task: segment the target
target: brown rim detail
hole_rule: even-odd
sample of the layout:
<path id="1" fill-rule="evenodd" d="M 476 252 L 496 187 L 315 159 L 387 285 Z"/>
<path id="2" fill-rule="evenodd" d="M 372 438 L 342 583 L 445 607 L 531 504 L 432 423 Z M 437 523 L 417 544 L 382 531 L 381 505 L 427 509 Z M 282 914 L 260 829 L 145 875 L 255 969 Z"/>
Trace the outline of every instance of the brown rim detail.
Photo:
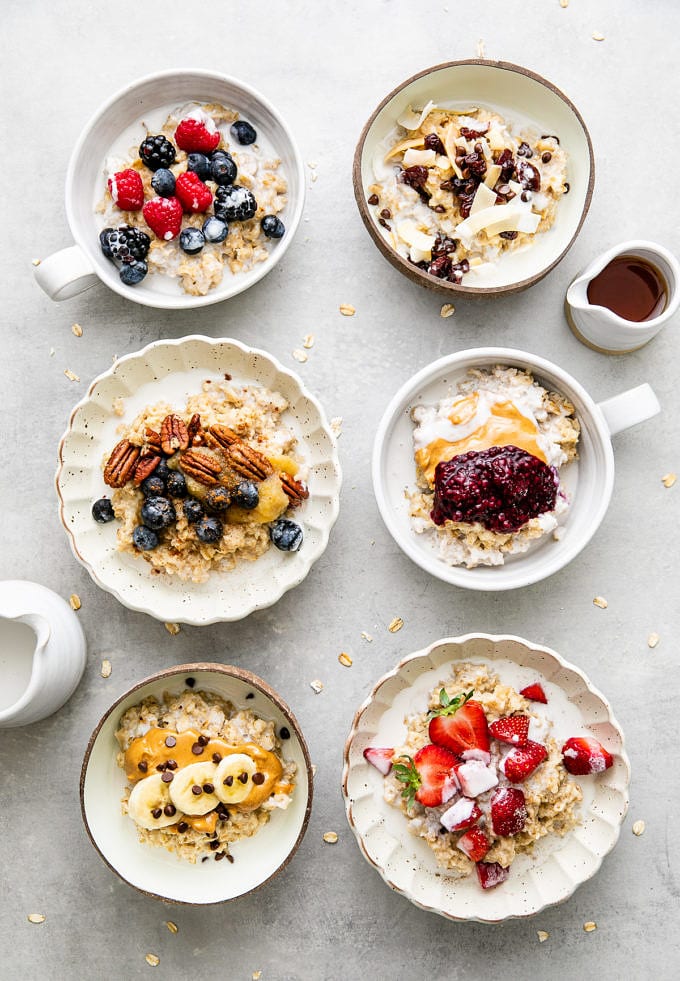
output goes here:
<path id="1" fill-rule="evenodd" d="M 287 703 L 260 677 L 244 669 L 213 662 L 196 662 L 180 665 L 154 673 L 128 689 L 116 699 L 100 719 L 90 737 L 85 752 L 79 780 L 79 795 L 82 820 L 91 843 L 102 860 L 120 879 L 138 892 L 157 900 L 175 905 L 203 907 L 219 905 L 237 900 L 263 888 L 286 868 L 297 851 L 307 830 L 311 813 L 313 797 L 313 779 L 312 766 L 308 748 L 298 721 Z M 256 689 L 269 698 L 285 717 L 299 743 L 304 759 L 308 785 L 307 800 L 301 828 L 297 838 L 285 859 L 268 877 L 256 886 L 234 897 L 209 903 L 195 903 L 173 899 L 145 890 L 133 884 L 109 862 L 98 846 L 90 829 L 84 802 L 84 789 L 89 761 L 94 744 L 104 724 L 124 700 L 150 683 L 178 675 L 195 673 L 200 671 L 221 674 L 245 682 L 248 686 Z"/>
<path id="2" fill-rule="evenodd" d="M 579 111 L 567 96 L 553 84 L 535 72 L 509 62 L 483 59 L 465 59 L 438 64 L 413 75 L 392 90 L 380 103 L 369 118 L 360 135 L 353 158 L 352 177 L 354 194 L 362 221 L 374 242 L 384 257 L 400 272 L 419 285 L 444 295 L 463 295 L 471 298 L 512 294 L 523 291 L 541 280 L 561 261 L 572 246 L 580 231 L 589 210 L 593 193 L 595 177 L 595 167 L 593 147 L 589 132 Z M 532 79 L 551 91 L 566 104 L 576 117 L 584 133 L 588 148 L 590 166 L 587 190 L 583 208 L 576 230 L 565 248 L 553 262 L 534 276 L 507 286 L 493 287 L 471 287 L 445 282 L 428 275 L 404 259 L 389 246 L 379 231 L 368 209 L 361 176 L 361 161 L 366 137 L 378 114 L 397 94 L 417 79 L 443 69 L 464 65 L 480 65 L 517 73 Z"/>
<path id="3" fill-rule="evenodd" d="M 567 300 L 565 297 L 564 307 L 565 318 L 574 336 L 585 346 L 598 353 L 613 356 L 622 356 L 639 350 L 646 345 L 649 341 L 644 342 L 644 343 L 633 348 L 628 348 L 624 350 L 611 350 L 600 347 L 588 340 L 580 331 L 576 325 Z"/>

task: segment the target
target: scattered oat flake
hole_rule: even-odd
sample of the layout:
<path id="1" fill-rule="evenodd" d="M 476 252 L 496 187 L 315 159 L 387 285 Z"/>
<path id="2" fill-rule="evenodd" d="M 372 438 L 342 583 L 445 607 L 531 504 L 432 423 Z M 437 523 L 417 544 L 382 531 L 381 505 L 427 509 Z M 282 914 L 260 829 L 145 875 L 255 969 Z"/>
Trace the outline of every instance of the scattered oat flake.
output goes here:
<path id="1" fill-rule="evenodd" d="M 318 175 L 316 171 L 312 171 L 310 179 L 311 179 L 311 182 L 316 182 L 318 179 Z"/>
<path id="2" fill-rule="evenodd" d="M 332 418 L 330 422 L 330 427 L 335 436 L 337 437 L 341 435 L 343 419 L 343 417 L 338 416 Z"/>
<path id="3" fill-rule="evenodd" d="M 331 844 L 337 843 L 338 839 L 338 833 L 331 831 L 324 833 L 323 838 L 324 842 Z"/>
<path id="4" fill-rule="evenodd" d="M 649 648 L 654 649 L 659 644 L 660 640 L 660 636 L 657 632 L 653 632 L 648 636 L 647 643 Z"/>
<path id="5" fill-rule="evenodd" d="M 677 475 L 671 471 L 665 475 L 661 478 L 662 482 L 666 488 L 672 487 L 675 483 L 677 479 Z"/>
<path id="6" fill-rule="evenodd" d="M 643 835 L 646 827 L 644 820 L 636 820 L 632 826 L 632 832 L 635 836 L 639 836 Z"/>
<path id="7" fill-rule="evenodd" d="M 164 625 L 166 630 L 172 635 L 177 635 L 180 631 L 180 624 L 173 622 L 166 622 Z"/>
<path id="8" fill-rule="evenodd" d="M 317 771 L 317 766 L 316 764 L 312 764 L 311 768 L 312 772 L 312 775 L 315 776 Z"/>
<path id="9" fill-rule="evenodd" d="M 584 923 L 583 928 L 584 931 L 589 933 L 595 931 L 597 928 L 597 924 L 593 921 L 588 921 Z"/>
<path id="10" fill-rule="evenodd" d="M 388 626 L 388 630 L 392 633 L 395 633 L 402 629 L 404 625 L 404 620 L 400 617 L 395 617 Z"/>
<path id="11" fill-rule="evenodd" d="M 322 691 L 324 687 L 323 683 L 320 680 L 316 679 L 310 682 L 310 686 L 314 692 L 318 694 Z"/>
<path id="12" fill-rule="evenodd" d="M 350 304 L 346 304 L 342 303 L 339 308 L 339 312 L 344 316 L 350 317 L 355 315 L 356 311 L 355 307 Z"/>
<path id="13" fill-rule="evenodd" d="M 545 942 L 549 938 L 550 934 L 546 931 L 538 930 L 537 932 L 537 936 L 540 943 Z"/>
<path id="14" fill-rule="evenodd" d="M 567 8 L 569 4 L 569 0 L 559 0 L 560 5 L 563 9 Z"/>
<path id="15" fill-rule="evenodd" d="M 74 323 L 71 328 L 73 334 L 77 337 L 83 337 L 83 330 L 82 326 L 77 323 Z"/>
<path id="16" fill-rule="evenodd" d="M 53 358 L 56 352 L 54 347 L 51 347 L 49 352 L 49 356 Z"/>
<path id="17" fill-rule="evenodd" d="M 591 36 L 594 41 L 601 42 L 605 40 L 605 36 L 599 32 L 595 31 L 596 32 L 593 32 Z"/>
<path id="18" fill-rule="evenodd" d="M 112 670 L 112 666 L 110 660 L 104 658 L 101 665 L 101 671 L 100 671 L 102 678 L 107 678 L 111 676 Z"/>
<path id="19" fill-rule="evenodd" d="M 256 971 L 252 973 L 252 981 L 260 981 L 260 979 L 262 975 L 262 971 Z"/>
<path id="20" fill-rule="evenodd" d="M 65 369 L 64 372 L 65 376 L 72 382 L 79 382 L 80 380 L 79 376 L 69 369 Z"/>
<path id="21" fill-rule="evenodd" d="M 338 657 L 338 660 L 340 664 L 346 667 L 351 667 L 353 662 L 351 657 L 345 652 L 341 652 Z"/>
<path id="22" fill-rule="evenodd" d="M 440 316 L 445 319 L 451 317 L 455 312 L 455 306 L 450 303 L 446 303 L 441 306 L 440 312 Z"/>
<path id="23" fill-rule="evenodd" d="M 300 349 L 295 349 L 292 353 L 293 358 L 300 363 L 304 363 L 308 361 L 308 356 L 304 350 Z"/>
<path id="24" fill-rule="evenodd" d="M 315 342 L 315 338 L 314 334 L 310 333 L 305 336 L 303 340 L 303 347 L 306 349 L 311 349 Z"/>
<path id="25" fill-rule="evenodd" d="M 82 604 L 79 596 L 75 593 L 71 595 L 69 600 L 72 610 L 76 611 L 80 609 Z"/>
<path id="26" fill-rule="evenodd" d="M 364 631 L 362 631 L 361 634 L 362 639 L 366 641 L 368 643 L 372 643 L 373 639 L 371 635 Z"/>
<path id="27" fill-rule="evenodd" d="M 177 924 L 172 921 L 166 921 L 166 925 L 169 931 L 173 934 L 177 934 L 178 932 L 178 928 Z"/>
<path id="28" fill-rule="evenodd" d="M 593 604 L 598 607 L 605 610 L 608 606 L 608 602 L 604 597 L 600 596 L 596 596 L 593 600 Z"/>
<path id="29" fill-rule="evenodd" d="M 41 924 L 46 920 L 46 916 L 44 914 L 36 913 L 32 913 L 27 916 L 28 921 L 33 924 Z"/>
<path id="30" fill-rule="evenodd" d="M 158 966 L 160 962 L 160 958 L 156 955 L 152 953 L 147 953 L 145 957 L 146 962 L 151 966 Z"/>
<path id="31" fill-rule="evenodd" d="M 124 399 L 119 396 L 112 400 L 112 405 L 113 411 L 116 416 L 121 417 L 125 414 L 125 406 Z"/>
<path id="32" fill-rule="evenodd" d="M 477 56 L 480 60 L 485 58 L 485 44 L 484 40 L 480 38 L 477 43 Z"/>

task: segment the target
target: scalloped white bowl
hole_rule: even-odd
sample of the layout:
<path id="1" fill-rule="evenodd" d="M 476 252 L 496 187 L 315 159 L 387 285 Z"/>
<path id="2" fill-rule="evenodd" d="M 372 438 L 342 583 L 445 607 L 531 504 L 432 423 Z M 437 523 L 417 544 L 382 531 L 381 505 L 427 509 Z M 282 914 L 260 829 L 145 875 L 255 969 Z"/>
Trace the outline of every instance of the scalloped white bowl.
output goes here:
<path id="1" fill-rule="evenodd" d="M 630 769 L 622 732 L 605 697 L 588 680 L 584 673 L 552 650 L 509 635 L 496 636 L 479 633 L 441 640 L 404 658 L 395 669 L 381 678 L 356 713 L 344 750 L 343 791 L 348 821 L 364 856 L 390 887 L 418 906 L 451 919 L 490 922 L 531 915 L 569 898 L 578 886 L 597 873 L 603 859 L 616 844 L 627 808 Z M 406 714 L 426 710 L 428 693 L 447 674 L 453 662 L 466 660 L 490 664 L 504 680 L 518 687 L 539 679 L 545 687 L 556 739 L 577 735 L 594 735 L 615 756 L 614 766 L 600 775 L 577 778 L 584 793 L 580 824 L 564 838 L 549 836 L 536 845 L 533 856 L 521 855 L 514 860 L 509 879 L 496 889 L 482 891 L 475 875 L 465 879 L 452 879 L 439 867 L 427 843 L 409 833 L 402 812 L 383 801 L 383 775 L 363 759 L 363 750 L 370 745 L 394 746 L 404 740 Z"/>
<path id="2" fill-rule="evenodd" d="M 301 582 L 326 548 L 330 531 L 338 515 L 341 474 L 336 444 L 320 403 L 304 388 L 300 378 L 267 353 L 231 339 L 213 339 L 196 335 L 173 341 L 159 341 L 117 361 L 112 368 L 93 381 L 86 396 L 74 407 L 67 430 L 59 443 L 59 463 L 55 479 L 61 520 L 75 555 L 98 585 L 112 594 L 125 606 L 162 620 L 196 625 L 237 620 L 276 602 L 288 590 Z M 204 379 L 221 379 L 227 371 L 236 382 L 260 385 L 281 393 L 290 404 L 282 418 L 298 437 L 300 452 L 309 468 L 309 498 L 296 516 L 304 531 L 303 545 L 297 553 L 283 553 L 272 547 L 255 562 L 240 562 L 232 572 L 213 572 L 204 584 L 187 583 L 170 576 L 152 574 L 150 565 L 142 559 L 116 550 L 117 521 L 106 525 L 97 524 L 91 517 L 91 504 L 106 491 L 102 475 L 102 461 L 118 441 L 117 427 L 124 421 L 130 423 L 143 407 L 161 400 L 182 407 L 188 395 L 199 392 Z M 125 417 L 116 416 L 113 406 L 116 398 L 124 399 Z"/>

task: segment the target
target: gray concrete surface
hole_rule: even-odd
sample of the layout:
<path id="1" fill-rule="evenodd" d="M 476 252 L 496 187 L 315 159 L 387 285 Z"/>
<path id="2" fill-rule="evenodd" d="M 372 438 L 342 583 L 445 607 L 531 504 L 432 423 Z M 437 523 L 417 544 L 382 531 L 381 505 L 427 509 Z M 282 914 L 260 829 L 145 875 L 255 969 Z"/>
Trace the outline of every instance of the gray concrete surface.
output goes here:
<path id="1" fill-rule="evenodd" d="M 3 6 L 3 267 L 3 429 L 1 577 L 36 579 L 66 596 L 79 593 L 90 655 L 84 680 L 69 705 L 53 718 L 27 729 L 0 733 L 0 978 L 10 980 L 147 977 L 248 979 L 259 970 L 263 981 L 334 981 L 338 979 L 615 978 L 671 979 L 680 971 L 677 925 L 679 879 L 677 750 L 679 485 L 665 490 L 660 477 L 680 468 L 677 319 L 651 346 L 621 359 L 607 358 L 581 347 L 562 322 L 562 298 L 569 280 L 596 252 L 627 237 L 650 237 L 680 251 L 677 223 L 677 45 L 680 11 L 674 0 L 572 0 L 566 10 L 555 0 L 469 4 L 409 0 L 195 4 L 25 0 Z M 441 636 L 475 629 L 516 633 L 552 646 L 582 667 L 608 695 L 625 730 L 634 770 L 631 810 L 618 845 L 597 876 L 564 905 L 529 920 L 496 927 L 448 923 L 393 894 L 362 858 L 346 825 L 339 789 L 342 747 L 353 713 L 376 678 L 404 655 Z M 197 331 L 257 343 L 297 369 L 331 414 L 345 418 L 340 445 L 346 478 L 341 515 L 326 553 L 305 582 L 274 607 L 237 624 L 184 629 L 174 638 L 152 619 L 129 612 L 95 586 L 73 558 L 58 521 L 52 483 L 57 444 L 72 405 L 112 359 L 155 340 Z M 664 408 L 660 418 L 616 438 L 617 476 L 613 504 L 595 540 L 565 571 L 541 584 L 507 595 L 470 594 L 434 581 L 404 558 L 380 523 L 368 477 L 372 434 L 388 398 L 413 371 L 443 353 L 489 343 L 523 347 L 558 361 L 600 399 L 645 380 L 652 382 Z M 196 64 L 239 75 L 269 95 L 292 124 L 306 160 L 319 162 L 300 233 L 280 266 L 247 294 L 198 314 L 154 312 L 99 288 L 59 306 L 48 301 L 33 283 L 31 261 L 69 243 L 61 192 L 68 156 L 81 128 L 100 103 L 127 81 L 153 70 Z M 522 63 L 550 78 L 572 98 L 587 120 L 596 149 L 598 172 L 591 214 L 574 249 L 548 279 L 523 295 L 491 303 L 458 302 L 453 319 L 439 318 L 440 299 L 408 283 L 381 258 L 361 225 L 351 192 L 350 165 L 355 140 L 372 107 L 400 80 L 431 63 L 475 55 L 482 37 L 488 56 Z M 157 669 L 193 658 L 211 658 L 252 668 L 283 693 L 302 722 L 318 769 L 315 806 L 306 840 L 288 870 L 265 890 L 227 906 L 205 910 L 170 908 L 137 894 L 109 872 L 88 842 L 79 815 L 78 775 L 85 744 L 99 716 L 126 686 Z M 317 336 L 307 364 L 298 367 L 290 355 L 309 331 Z M 98 673 L 104 651 L 114 666 L 108 681 Z M 648 823 L 644 837 L 633 837 L 630 825 L 640 817 Z M 307 683 L 316 676 L 326 681 L 323 694 L 315 696 Z M 355 658 L 349 671 L 336 662 L 341 649 Z M 338 315 L 343 301 L 357 307 L 353 320 Z M 386 625 L 398 614 L 406 626 L 392 635 Z M 321 835 L 334 828 L 338 845 L 326 846 Z M 42 926 L 27 923 L 31 911 L 46 914 Z M 147 951 L 161 957 L 156 970 L 144 962 Z M 652 630 L 662 637 L 655 651 L 646 645 Z M 593 607 L 595 594 L 607 597 L 608 610 Z M 80 375 L 80 384 L 65 379 L 65 367 Z M 163 924 L 170 917 L 180 926 L 175 936 Z M 74 321 L 84 326 L 82 339 L 70 333 Z"/>

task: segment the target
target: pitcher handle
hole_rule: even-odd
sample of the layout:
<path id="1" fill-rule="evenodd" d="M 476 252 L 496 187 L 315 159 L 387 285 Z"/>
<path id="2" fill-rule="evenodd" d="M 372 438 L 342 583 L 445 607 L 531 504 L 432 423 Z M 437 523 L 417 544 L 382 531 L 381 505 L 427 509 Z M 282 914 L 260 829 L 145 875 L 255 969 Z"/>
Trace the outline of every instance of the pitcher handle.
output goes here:
<path id="1" fill-rule="evenodd" d="M 598 403 L 598 406 L 602 412 L 609 430 L 612 436 L 618 433 L 653 417 L 661 411 L 661 407 L 655 393 L 649 384 L 645 383 Z"/>

